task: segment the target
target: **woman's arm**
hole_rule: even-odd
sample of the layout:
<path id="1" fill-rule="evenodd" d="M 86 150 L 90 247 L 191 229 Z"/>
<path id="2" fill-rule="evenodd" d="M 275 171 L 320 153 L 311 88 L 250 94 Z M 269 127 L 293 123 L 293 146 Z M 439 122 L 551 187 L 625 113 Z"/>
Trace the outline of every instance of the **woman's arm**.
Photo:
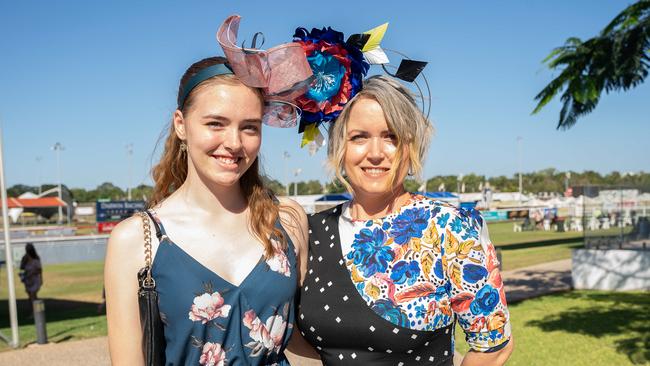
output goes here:
<path id="1" fill-rule="evenodd" d="M 497 351 L 488 353 L 481 352 L 477 352 L 470 350 L 464 357 L 461 366 L 501 366 L 508 360 L 514 348 L 514 337 L 511 335 L 507 344 L 501 349 Z"/>
<path id="2" fill-rule="evenodd" d="M 108 242 L 105 264 L 104 273 L 109 344 L 112 365 L 143 365 L 144 361 L 141 343 L 142 334 L 139 316 L 137 293 L 138 289 L 137 274 L 138 270 L 144 266 L 144 237 L 141 217 L 131 217 L 117 225 L 112 232 Z"/>
<path id="3" fill-rule="evenodd" d="M 451 307 L 465 333 L 470 349 L 463 361 L 463 366 L 482 365 L 499 366 L 504 364 L 512 352 L 514 345 L 511 329 L 509 312 L 507 307 L 504 287 L 494 246 L 491 241 L 486 223 L 478 211 L 461 209 L 447 221 L 443 263 L 448 263 L 446 272 L 453 295 L 451 299 Z"/>

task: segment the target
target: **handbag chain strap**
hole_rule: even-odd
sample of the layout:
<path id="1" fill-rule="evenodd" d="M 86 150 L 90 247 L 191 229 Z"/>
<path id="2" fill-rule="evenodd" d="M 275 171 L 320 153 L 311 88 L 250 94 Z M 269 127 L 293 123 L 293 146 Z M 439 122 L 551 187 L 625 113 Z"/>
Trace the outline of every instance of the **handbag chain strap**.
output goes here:
<path id="1" fill-rule="evenodd" d="M 144 244 L 145 260 L 146 276 L 143 282 L 143 286 L 147 288 L 151 288 L 155 287 L 155 281 L 151 275 L 151 231 L 149 223 L 149 216 L 143 211 L 139 212 L 142 219 L 144 236 Z"/>

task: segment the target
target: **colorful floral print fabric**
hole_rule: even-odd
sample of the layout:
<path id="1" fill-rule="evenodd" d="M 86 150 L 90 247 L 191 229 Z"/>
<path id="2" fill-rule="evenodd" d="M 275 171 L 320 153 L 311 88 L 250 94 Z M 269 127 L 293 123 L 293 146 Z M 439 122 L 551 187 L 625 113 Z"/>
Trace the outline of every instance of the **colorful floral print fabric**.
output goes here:
<path id="1" fill-rule="evenodd" d="M 495 251 L 490 241 L 485 223 L 477 210 L 460 209 L 446 203 L 431 200 L 422 196 L 412 195 L 410 200 L 397 212 L 383 218 L 365 221 L 352 220 L 346 206 L 340 220 L 341 241 L 347 268 L 358 292 L 373 311 L 394 324 L 416 330 L 435 330 L 449 326 L 457 318 L 466 335 L 470 347 L 477 351 L 488 352 L 504 344 L 510 337 L 509 315 Z"/>

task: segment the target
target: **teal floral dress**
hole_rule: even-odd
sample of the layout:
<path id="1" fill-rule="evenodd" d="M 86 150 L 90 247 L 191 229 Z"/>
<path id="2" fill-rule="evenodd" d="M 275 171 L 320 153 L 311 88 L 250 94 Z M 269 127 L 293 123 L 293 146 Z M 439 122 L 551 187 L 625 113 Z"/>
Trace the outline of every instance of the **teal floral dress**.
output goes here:
<path id="1" fill-rule="evenodd" d="M 294 316 L 294 296 L 297 286 L 296 250 L 284 231 L 288 244 L 287 249 L 283 251 L 278 241 L 272 241 L 276 247 L 275 255 L 268 259 L 262 257 L 241 284 L 237 286 L 225 280 L 192 257 L 170 239 L 156 214 L 150 210 L 160 242 L 152 266 L 152 273 L 159 296 L 159 308 L 164 327 L 166 346 L 165 357 L 166 365 L 206 365 L 213 366 L 236 365 L 289 365 L 283 352 L 291 335 Z"/>
<path id="2" fill-rule="evenodd" d="M 462 209 L 418 195 L 412 195 L 409 201 L 396 212 L 380 219 L 357 221 L 350 217 L 347 203 L 310 217 L 310 252 L 307 275 L 302 288 L 298 322 L 301 332 L 318 351 L 326 364 L 447 365 L 452 364 L 456 320 L 463 330 L 470 348 L 479 352 L 493 352 L 505 346 L 510 339 L 511 331 L 505 295 L 494 247 L 490 241 L 485 222 L 478 211 Z"/>

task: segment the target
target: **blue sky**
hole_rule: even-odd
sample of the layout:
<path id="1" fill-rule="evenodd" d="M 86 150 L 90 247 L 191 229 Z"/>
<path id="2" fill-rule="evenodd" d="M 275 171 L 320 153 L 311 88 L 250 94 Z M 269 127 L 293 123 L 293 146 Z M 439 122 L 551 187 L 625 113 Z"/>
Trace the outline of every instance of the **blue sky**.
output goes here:
<path id="1" fill-rule="evenodd" d="M 265 48 L 290 40 L 296 26 L 314 27 L 331 26 L 347 35 L 362 32 L 389 20 L 390 24 L 382 45 L 408 54 L 412 58 L 430 62 L 425 71 L 431 85 L 432 119 L 437 130 L 425 166 L 425 177 L 442 174 L 476 173 L 488 175 L 513 175 L 517 169 L 517 136 L 522 136 L 524 171 L 553 167 L 563 170 L 629 171 L 650 170 L 650 118 L 646 106 L 650 96 L 650 81 L 627 93 L 605 95 L 596 110 L 567 132 L 555 130 L 560 104 L 555 100 L 541 113 L 531 117 L 535 94 L 554 77 L 540 62 L 550 51 L 571 36 L 587 38 L 596 34 L 628 3 L 620 1 L 396 1 L 322 1 L 318 7 L 307 1 L 109 1 L 4 1 L 0 6 L 0 119 L 3 127 L 6 184 L 36 184 L 56 181 L 56 158 L 51 148 L 57 141 L 66 146 L 60 157 L 63 182 L 71 187 L 93 188 L 106 180 L 126 188 L 129 178 L 126 144 L 134 144 L 132 184 L 150 183 L 149 171 L 161 151 L 154 151 L 161 132 L 166 130 L 173 110 L 178 80 L 189 63 L 222 52 L 215 40 L 215 31 L 228 14 L 237 13 L 243 16 L 239 39 L 250 39 L 256 30 L 265 33 Z M 322 164 L 325 148 L 311 158 L 300 146 L 298 131 L 264 128 L 262 162 L 268 174 L 284 182 L 287 170 L 301 168 L 299 179 L 330 179 Z M 284 150 L 291 155 L 287 168 L 282 157 Z"/>

